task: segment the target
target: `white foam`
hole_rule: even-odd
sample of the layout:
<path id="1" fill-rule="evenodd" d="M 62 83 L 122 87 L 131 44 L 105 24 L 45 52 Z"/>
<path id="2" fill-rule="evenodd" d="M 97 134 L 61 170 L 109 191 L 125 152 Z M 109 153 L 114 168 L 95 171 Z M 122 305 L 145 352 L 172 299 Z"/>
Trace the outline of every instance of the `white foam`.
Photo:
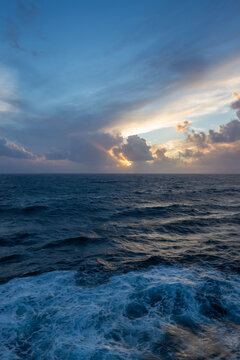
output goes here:
<path id="1" fill-rule="evenodd" d="M 195 359 L 201 352 L 207 356 L 218 349 L 227 354 L 229 359 L 237 359 L 239 355 L 238 350 L 238 337 L 240 314 L 239 310 L 240 300 L 240 284 L 238 276 L 230 276 L 226 280 L 222 274 L 215 271 L 192 270 L 178 267 L 157 266 L 145 271 L 138 271 L 112 277 L 109 282 L 95 287 L 78 286 L 77 271 L 59 271 L 22 279 L 15 279 L 0 287 L 0 358 L 4 360 L 26 359 L 43 360 L 63 360 L 137 359 L 164 358 L 164 351 L 171 352 L 179 359 L 188 358 Z M 216 303 L 211 304 L 211 296 L 216 299 Z M 204 338 L 206 349 L 202 346 Z"/>

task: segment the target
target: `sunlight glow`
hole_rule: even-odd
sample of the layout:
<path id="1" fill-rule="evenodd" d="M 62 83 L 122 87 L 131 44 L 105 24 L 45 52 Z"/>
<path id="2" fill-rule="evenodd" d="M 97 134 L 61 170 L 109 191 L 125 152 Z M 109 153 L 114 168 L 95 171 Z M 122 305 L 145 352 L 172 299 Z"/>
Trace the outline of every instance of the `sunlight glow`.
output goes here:
<path id="1" fill-rule="evenodd" d="M 225 64 L 225 66 L 221 66 L 214 71 L 209 78 L 205 77 L 176 92 L 169 100 L 159 98 L 148 104 L 135 112 L 127 114 L 116 120 L 116 122 L 109 127 L 103 128 L 106 131 L 121 133 L 124 137 L 137 134 L 139 135 L 163 128 L 175 126 L 176 122 L 191 121 L 194 119 L 199 119 L 199 117 L 216 113 L 223 113 L 228 112 L 229 106 L 231 102 L 232 94 L 239 99 L 239 94 L 234 90 L 240 87 L 240 78 L 239 74 L 240 66 L 240 62 L 238 58 L 235 63 Z"/>
<path id="2" fill-rule="evenodd" d="M 125 167 L 129 167 L 132 166 L 132 162 L 127 159 L 123 154 L 122 152 L 118 154 L 118 156 L 115 155 L 113 151 L 114 148 L 113 148 L 108 151 L 108 152 L 110 155 L 112 157 L 120 164 Z"/>
<path id="3" fill-rule="evenodd" d="M 132 166 L 132 162 L 127 159 L 123 154 L 122 152 L 117 155 L 116 155 L 113 150 L 117 147 L 113 147 L 109 150 L 106 149 L 101 145 L 95 142 L 92 142 L 92 145 L 96 146 L 95 147 L 109 155 L 110 155 L 111 158 L 115 160 L 118 166 L 128 167 Z"/>

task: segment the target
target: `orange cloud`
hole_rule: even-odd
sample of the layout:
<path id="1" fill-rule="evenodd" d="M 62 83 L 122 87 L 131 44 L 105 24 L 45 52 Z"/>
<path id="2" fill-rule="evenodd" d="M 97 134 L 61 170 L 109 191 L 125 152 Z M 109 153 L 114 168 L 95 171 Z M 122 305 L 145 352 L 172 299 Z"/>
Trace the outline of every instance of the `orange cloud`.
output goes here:
<path id="1" fill-rule="evenodd" d="M 93 143 L 91 144 L 100 150 L 104 152 L 113 159 L 114 159 L 118 166 L 129 167 L 132 165 L 132 162 L 127 159 L 123 154 L 122 152 L 118 153 L 117 156 L 114 152 L 114 149 L 118 147 L 113 146 L 112 148 L 108 150 L 106 149 L 101 145 L 95 142 L 91 142 Z"/>
<path id="2" fill-rule="evenodd" d="M 116 155 L 113 150 L 114 150 L 114 147 L 108 151 L 108 154 L 114 158 L 119 164 L 125 167 L 129 167 L 132 166 L 132 162 L 127 159 L 123 154 L 122 152 L 121 152 Z"/>
<path id="3" fill-rule="evenodd" d="M 233 96 L 237 98 L 239 100 L 240 100 L 240 96 L 238 92 L 236 91 L 234 91 L 233 94 Z"/>
<path id="4" fill-rule="evenodd" d="M 177 123 L 176 126 L 177 131 L 179 131 L 186 132 L 189 128 L 191 126 L 191 122 L 190 122 L 186 120 L 182 123 Z"/>

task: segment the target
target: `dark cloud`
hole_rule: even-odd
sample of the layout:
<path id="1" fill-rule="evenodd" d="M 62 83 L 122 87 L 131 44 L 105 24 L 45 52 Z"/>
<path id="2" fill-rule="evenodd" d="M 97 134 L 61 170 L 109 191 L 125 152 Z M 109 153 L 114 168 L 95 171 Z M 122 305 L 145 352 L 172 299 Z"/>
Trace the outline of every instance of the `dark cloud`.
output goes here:
<path id="1" fill-rule="evenodd" d="M 211 129 L 207 132 L 197 132 L 188 128 L 186 132 L 186 138 L 182 145 L 182 150 L 179 151 L 179 158 L 190 162 L 193 170 L 201 172 L 225 172 L 240 173 L 240 120 L 236 119 L 230 121 L 226 124 L 221 125 L 217 131 Z M 239 99 L 238 99 L 230 106 L 237 111 L 240 107 Z M 184 128 L 184 126 L 180 125 L 180 129 Z"/>
<path id="2" fill-rule="evenodd" d="M 121 145 L 123 140 L 121 136 L 113 136 L 108 133 L 100 133 L 84 134 L 84 133 L 69 137 L 68 142 L 65 146 L 65 148 L 51 151 L 45 154 L 46 160 L 67 160 L 85 165 L 87 165 L 92 172 L 94 169 L 99 171 L 99 168 L 106 169 L 104 168 L 110 166 L 114 167 L 116 164 L 116 160 L 110 155 L 109 150 L 113 148 Z"/>
<path id="3" fill-rule="evenodd" d="M 233 146 L 225 147 L 218 147 L 214 149 L 210 152 L 204 155 L 193 163 L 193 168 L 195 168 L 195 171 L 209 173 L 240 173 L 240 144 L 236 142 L 236 145 L 232 147 Z"/>
<path id="4" fill-rule="evenodd" d="M 151 167 L 157 166 L 155 167 L 159 169 L 159 171 L 171 172 L 174 171 L 176 172 L 178 170 L 176 170 L 179 165 L 179 159 L 170 157 L 168 155 L 168 149 L 163 146 L 161 146 L 155 151 L 154 156 L 154 161 L 152 165 L 154 165 Z"/>
<path id="5" fill-rule="evenodd" d="M 240 121 L 238 120 L 233 120 L 231 121 L 225 125 L 221 125 L 219 131 L 209 130 L 208 138 L 211 143 L 232 143 L 236 141 L 240 140 Z"/>
<path id="6" fill-rule="evenodd" d="M 168 150 L 164 147 L 160 147 L 162 148 L 158 148 L 155 153 L 155 156 L 157 159 L 163 161 L 161 160 L 166 160 L 167 158 L 167 156 L 165 155 L 167 151 Z"/>
<path id="7" fill-rule="evenodd" d="M 238 99 L 231 104 L 232 109 L 240 109 L 240 99 Z"/>
<path id="8" fill-rule="evenodd" d="M 185 151 L 179 151 L 179 155 L 180 159 L 182 157 L 188 159 L 192 159 L 202 157 L 204 155 L 203 152 L 199 151 L 195 151 L 191 149 L 187 149 L 189 148 L 185 149 L 183 150 Z"/>
<path id="9" fill-rule="evenodd" d="M 198 132 L 190 128 L 191 124 L 187 121 L 184 121 L 181 125 L 181 123 L 177 124 L 176 127 L 178 131 L 182 131 L 187 134 L 186 142 L 190 143 L 196 147 L 200 150 L 202 149 L 206 149 L 217 143 L 222 144 L 228 144 L 233 143 L 240 140 L 240 121 L 237 119 L 232 120 L 226 124 L 220 125 L 219 130 L 216 131 L 211 129 L 207 132 L 202 131 Z M 238 99 L 231 106 L 235 109 L 240 109 L 240 103 Z M 182 153 L 182 156 L 190 157 L 190 153 L 185 153 L 187 154 Z"/>
<path id="10" fill-rule="evenodd" d="M 119 147 L 114 149 L 114 152 L 117 157 L 118 155 L 122 153 L 124 157 L 130 161 L 137 162 L 143 162 L 153 160 L 153 157 L 150 149 L 151 147 L 147 145 L 146 140 L 142 138 L 141 138 L 137 135 L 132 135 L 127 138 L 127 142 Z"/>
<path id="11" fill-rule="evenodd" d="M 131 168 L 129 169 L 133 172 L 144 173 L 172 173 L 183 172 L 184 170 L 184 164 L 178 159 L 169 157 L 167 149 L 163 146 L 160 146 L 155 152 L 152 147 L 151 151 L 153 157 L 153 161 L 137 162 L 133 163 Z"/>
<path id="12" fill-rule="evenodd" d="M 197 148 L 202 149 L 206 148 L 209 146 L 208 141 L 208 137 L 206 133 L 202 131 L 201 132 L 197 132 L 193 130 L 187 136 L 187 142 L 189 142 L 195 145 Z"/>
<path id="13" fill-rule="evenodd" d="M 232 95 L 236 96 L 237 100 L 232 103 L 231 105 L 232 109 L 236 110 L 236 113 L 239 120 L 240 118 L 240 97 L 238 93 L 236 92 Z"/>
<path id="14" fill-rule="evenodd" d="M 2 138 L 0 138 L 0 156 L 15 158 L 20 159 L 32 159 L 36 158 L 36 156 L 30 152 L 21 147 L 20 147 L 13 143 L 9 143 L 6 139 Z"/>
<path id="15" fill-rule="evenodd" d="M 153 160 L 152 152 L 146 142 L 146 140 L 136 135 L 128 137 L 126 143 L 123 142 L 123 138 L 120 136 L 115 136 L 105 133 L 98 132 L 98 133 L 79 134 L 69 138 L 67 146 L 65 146 L 65 150 L 57 150 L 46 153 L 45 156 L 47 160 L 68 160 L 84 164 L 88 164 L 89 167 L 95 166 L 104 168 L 104 166 L 115 166 L 118 159 L 121 159 L 122 155 L 128 160 L 134 162 L 143 162 Z"/>

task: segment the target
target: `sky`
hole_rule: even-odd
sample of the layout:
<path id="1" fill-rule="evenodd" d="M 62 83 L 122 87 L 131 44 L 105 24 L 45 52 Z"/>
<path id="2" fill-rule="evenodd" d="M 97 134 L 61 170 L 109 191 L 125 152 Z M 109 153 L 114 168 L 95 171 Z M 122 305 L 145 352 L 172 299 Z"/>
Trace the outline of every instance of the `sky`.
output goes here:
<path id="1" fill-rule="evenodd" d="M 0 0 L 0 173 L 240 173 L 240 47 L 239 26 L 240 0 L 88 0 Z"/>

